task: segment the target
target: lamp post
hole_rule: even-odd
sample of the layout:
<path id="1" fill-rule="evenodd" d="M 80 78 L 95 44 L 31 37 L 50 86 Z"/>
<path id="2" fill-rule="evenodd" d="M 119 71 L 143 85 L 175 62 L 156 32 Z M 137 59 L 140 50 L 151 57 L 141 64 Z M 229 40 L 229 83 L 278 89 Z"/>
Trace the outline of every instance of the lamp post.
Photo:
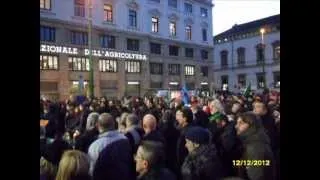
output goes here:
<path id="1" fill-rule="evenodd" d="M 90 67 L 89 76 L 89 97 L 93 98 L 94 96 L 94 72 L 92 56 L 92 0 L 88 0 L 88 19 L 88 40 L 89 58 L 89 69 Z"/>
<path id="2" fill-rule="evenodd" d="M 265 77 L 265 59 L 264 54 L 265 48 L 264 50 L 265 46 L 264 41 L 264 37 L 265 29 L 263 28 L 260 29 L 261 37 L 261 42 L 262 54 L 262 58 L 261 56 L 262 60 L 262 65 L 263 81 L 263 87 L 266 88 Z"/>

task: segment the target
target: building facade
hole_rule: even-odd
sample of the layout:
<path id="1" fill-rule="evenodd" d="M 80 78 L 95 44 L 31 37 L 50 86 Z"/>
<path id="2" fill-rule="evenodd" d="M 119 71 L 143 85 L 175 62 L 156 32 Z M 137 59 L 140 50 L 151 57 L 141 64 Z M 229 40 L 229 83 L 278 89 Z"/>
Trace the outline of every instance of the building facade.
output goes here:
<path id="1" fill-rule="evenodd" d="M 214 72 L 217 83 L 219 87 L 227 86 L 229 90 L 237 92 L 238 91 L 245 88 L 250 82 L 252 90 L 260 90 L 266 87 L 275 90 L 280 90 L 280 15 L 273 16 L 239 25 L 235 25 L 230 29 L 214 37 Z"/>
<path id="2" fill-rule="evenodd" d="M 189 90 L 203 89 L 208 91 L 213 83 L 213 58 L 212 21 L 212 3 L 208 0 L 98 0 L 92 0 L 91 16 L 89 16 L 90 11 L 87 0 L 40 0 L 40 94 L 59 99 L 64 99 L 80 84 L 87 86 L 89 79 L 89 73 L 90 65 L 88 56 L 90 52 L 88 48 L 88 43 L 92 44 L 92 52 L 94 75 L 94 95 L 118 98 L 129 95 L 136 96 L 142 96 L 150 91 L 165 89 L 172 91 L 178 90 L 185 84 Z M 92 33 L 88 34 L 89 17 L 92 17 Z M 92 39 L 88 42 L 90 34 Z"/>

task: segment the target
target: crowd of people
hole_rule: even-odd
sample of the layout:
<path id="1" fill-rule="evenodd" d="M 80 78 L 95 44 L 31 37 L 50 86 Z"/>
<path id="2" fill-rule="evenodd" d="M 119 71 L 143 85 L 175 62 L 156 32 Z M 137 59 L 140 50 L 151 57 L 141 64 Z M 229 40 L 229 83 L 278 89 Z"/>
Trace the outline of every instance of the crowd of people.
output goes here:
<path id="1" fill-rule="evenodd" d="M 267 180 L 280 179 L 280 96 L 268 92 L 260 95 L 233 95 L 229 93 L 217 94 L 213 97 L 190 97 L 190 101 L 185 104 L 181 98 L 174 98 L 167 102 L 163 97 L 126 97 L 121 100 L 109 100 L 105 97 L 99 98 L 88 98 L 80 100 L 71 95 L 65 102 L 54 102 L 40 99 L 40 179 L 47 180 L 136 180 L 209 180 L 230 179 Z"/>

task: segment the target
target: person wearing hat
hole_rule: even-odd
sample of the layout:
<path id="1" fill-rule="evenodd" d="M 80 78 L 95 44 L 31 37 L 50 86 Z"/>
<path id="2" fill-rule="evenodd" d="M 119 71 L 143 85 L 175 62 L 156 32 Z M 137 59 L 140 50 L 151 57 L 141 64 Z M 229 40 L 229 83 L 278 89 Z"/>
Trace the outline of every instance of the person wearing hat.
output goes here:
<path id="1" fill-rule="evenodd" d="M 192 127 L 186 132 L 185 137 L 186 142 L 185 146 L 189 153 L 185 159 L 183 164 L 181 168 L 182 180 L 211 180 L 220 179 L 223 175 L 223 169 L 216 149 L 214 144 L 209 143 L 209 132 L 205 129 L 201 127 Z"/>

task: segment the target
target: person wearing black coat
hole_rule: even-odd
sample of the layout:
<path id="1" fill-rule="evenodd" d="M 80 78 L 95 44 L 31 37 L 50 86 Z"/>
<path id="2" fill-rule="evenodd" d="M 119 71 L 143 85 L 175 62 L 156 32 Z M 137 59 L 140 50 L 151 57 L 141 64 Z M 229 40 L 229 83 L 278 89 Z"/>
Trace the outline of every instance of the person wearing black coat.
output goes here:
<path id="1" fill-rule="evenodd" d="M 145 133 L 142 139 L 143 140 L 157 141 L 163 143 L 164 147 L 166 145 L 166 141 L 163 135 L 157 128 L 157 121 L 154 115 L 150 114 L 146 114 L 143 119 L 143 125 L 144 133 Z"/>
<path id="2" fill-rule="evenodd" d="M 218 129 L 215 138 L 214 136 L 214 140 L 218 153 L 219 156 L 222 161 L 223 167 L 225 171 L 225 175 L 229 176 L 233 176 L 236 175 L 235 167 L 234 166 L 232 162 L 232 161 L 240 158 L 241 154 L 241 143 L 237 136 L 235 126 L 235 121 L 228 121 L 228 120 L 227 116 L 223 115 L 221 119 L 217 119 L 217 125 Z"/>
<path id="3" fill-rule="evenodd" d="M 55 104 L 50 104 L 44 108 L 44 113 L 40 119 L 48 120 L 49 121 L 46 127 L 45 126 L 46 132 L 46 137 L 50 138 L 54 138 L 55 134 L 57 130 L 58 114 L 58 110 Z"/>
<path id="4" fill-rule="evenodd" d="M 144 130 L 140 127 L 139 126 L 139 120 L 137 115 L 132 113 L 127 116 L 125 121 L 126 127 L 126 131 L 125 135 L 128 139 L 133 150 L 133 153 L 136 153 L 138 147 L 141 141 L 143 136 L 144 136 Z"/>
<path id="5" fill-rule="evenodd" d="M 83 134 L 80 134 L 80 136 L 76 138 L 75 147 L 77 149 L 83 152 L 87 153 L 90 146 L 92 142 L 93 142 L 98 138 L 99 132 L 97 127 L 97 123 L 99 116 L 99 114 L 94 112 L 89 114 L 87 122 L 86 129 Z"/>
<path id="6" fill-rule="evenodd" d="M 174 172 L 178 171 L 175 164 L 177 161 L 176 153 L 177 143 L 179 135 L 179 131 L 175 128 L 174 124 L 175 120 L 174 114 L 173 114 L 172 110 L 166 110 L 160 122 L 159 127 L 160 132 L 163 134 L 166 141 L 166 146 L 165 150 L 166 158 L 166 167 L 167 167 L 173 172 Z"/>
<path id="7" fill-rule="evenodd" d="M 176 114 L 176 119 L 178 123 L 178 128 L 180 132 L 177 142 L 176 151 L 177 162 L 175 163 L 177 172 L 175 172 L 177 175 L 179 180 L 181 178 L 181 174 L 180 169 L 183 163 L 185 158 L 188 154 L 188 151 L 185 146 L 186 141 L 185 140 L 185 133 L 186 133 L 188 129 L 192 127 L 193 115 L 191 110 L 187 107 L 182 107 L 179 109 L 177 109 Z"/>
<path id="8" fill-rule="evenodd" d="M 245 179 L 252 180 L 274 180 L 276 177 L 276 164 L 272 150 L 270 145 L 270 141 L 264 129 L 260 119 L 254 114 L 250 112 L 247 112 L 240 115 L 237 120 L 236 130 L 239 137 L 243 145 L 243 151 L 239 162 L 233 162 L 238 169 L 238 176 Z M 245 165 L 241 164 L 241 159 L 252 165 Z M 253 166 L 255 163 L 256 166 Z M 254 162 L 255 160 L 258 162 Z"/>
<path id="9" fill-rule="evenodd" d="M 214 144 L 209 143 L 209 131 L 201 127 L 192 127 L 187 131 L 185 135 L 186 141 L 186 146 L 188 150 L 189 154 L 185 159 L 181 168 L 182 180 L 217 180 L 221 178 L 223 174 L 223 168 L 221 162 Z"/>

